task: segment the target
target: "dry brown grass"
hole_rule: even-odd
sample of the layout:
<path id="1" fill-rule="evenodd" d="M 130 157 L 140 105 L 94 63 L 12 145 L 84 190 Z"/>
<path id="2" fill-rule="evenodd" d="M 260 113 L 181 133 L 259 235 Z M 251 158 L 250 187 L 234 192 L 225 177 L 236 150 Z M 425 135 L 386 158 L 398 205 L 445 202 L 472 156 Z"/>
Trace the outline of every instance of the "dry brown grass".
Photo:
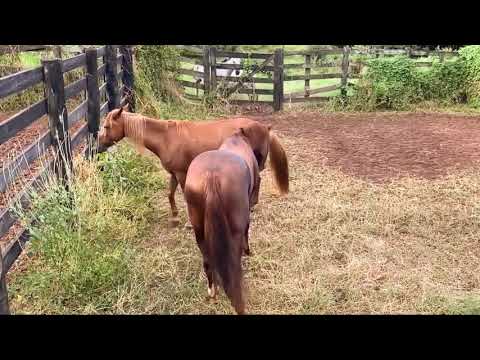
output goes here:
<path id="1" fill-rule="evenodd" d="M 470 313 L 479 311 L 480 281 L 480 250 L 478 236 L 480 232 L 480 175 L 477 169 L 434 181 L 405 179 L 382 185 L 375 185 L 350 177 L 332 169 L 312 167 L 294 152 L 302 145 L 298 140 L 283 138 L 291 163 L 291 193 L 286 197 L 278 196 L 268 169 L 263 176 L 260 202 L 254 212 L 251 230 L 251 248 L 254 255 L 244 261 L 248 312 L 264 314 L 304 314 L 453 313 Z M 224 295 L 214 304 L 205 300 L 206 288 L 201 262 L 201 256 L 194 239 L 193 233 L 182 228 L 186 220 L 185 205 L 181 202 L 182 227 L 173 230 L 166 229 L 168 202 L 162 193 L 159 197 L 159 217 L 155 235 L 141 244 L 146 250 L 141 257 L 138 283 L 143 283 L 148 289 L 148 296 L 139 304 L 125 309 L 126 312 L 167 313 L 233 313 Z M 182 200 L 179 192 L 176 199 Z"/>

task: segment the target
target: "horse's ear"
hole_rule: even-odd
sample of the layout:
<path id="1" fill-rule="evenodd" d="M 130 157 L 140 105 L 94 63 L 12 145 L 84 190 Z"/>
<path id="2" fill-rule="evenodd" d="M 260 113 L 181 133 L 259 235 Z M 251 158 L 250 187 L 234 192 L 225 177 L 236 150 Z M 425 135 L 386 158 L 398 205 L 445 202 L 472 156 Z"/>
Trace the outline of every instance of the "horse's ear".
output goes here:
<path id="1" fill-rule="evenodd" d="M 129 111 L 129 104 L 125 104 L 122 108 L 123 110 L 122 111 L 130 112 Z"/>
<path id="2" fill-rule="evenodd" d="M 124 109 L 122 106 L 119 111 L 113 116 L 113 119 L 118 119 L 122 113 Z"/>

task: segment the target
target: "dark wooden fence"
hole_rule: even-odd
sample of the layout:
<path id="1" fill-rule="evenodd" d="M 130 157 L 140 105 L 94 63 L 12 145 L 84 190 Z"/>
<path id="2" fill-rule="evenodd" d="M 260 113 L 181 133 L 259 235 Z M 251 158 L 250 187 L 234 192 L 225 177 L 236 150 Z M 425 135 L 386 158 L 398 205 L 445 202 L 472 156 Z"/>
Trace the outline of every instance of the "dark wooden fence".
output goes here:
<path id="1" fill-rule="evenodd" d="M 355 56 L 362 55 L 370 57 L 406 55 L 412 58 L 420 58 L 434 55 L 439 57 L 442 62 L 446 56 L 456 56 L 457 52 L 434 50 L 415 50 L 411 48 L 401 49 L 358 49 L 354 47 L 346 46 L 342 48 L 329 48 L 304 51 L 285 51 L 279 48 L 273 53 L 250 53 L 219 51 L 213 47 L 203 48 L 182 45 L 177 47 L 181 52 L 181 62 L 194 65 L 195 64 L 203 65 L 204 71 L 200 72 L 183 68 L 179 70 L 181 75 L 201 77 L 205 81 L 201 86 L 190 80 L 179 80 L 180 84 L 187 88 L 201 89 L 206 96 L 216 91 L 219 83 L 224 80 L 238 83 L 226 95 L 233 93 L 255 95 L 270 95 L 271 99 L 254 102 L 272 105 L 275 112 L 282 109 L 284 103 L 315 102 L 328 101 L 332 97 L 317 95 L 338 90 L 342 96 L 346 96 L 348 87 L 353 85 L 352 79 L 359 78 L 363 63 L 359 60 L 351 60 Z M 257 60 L 255 64 L 247 70 L 244 65 L 228 64 L 222 64 L 221 58 L 236 58 Z M 241 78 L 233 77 L 217 76 L 216 69 L 242 69 L 246 72 Z M 292 81 L 304 81 L 304 90 L 295 92 L 284 93 L 284 84 Z M 338 83 L 312 89 L 311 81 L 319 79 L 338 79 Z M 273 89 L 254 89 L 251 84 L 273 84 Z M 433 61 L 416 61 L 418 67 L 431 66 Z M 201 100 L 201 96 L 185 94 L 185 97 L 194 100 Z M 231 100 L 230 103 L 251 103 L 251 100 Z M 293 63 L 288 61 L 295 57 L 298 61 L 298 57 L 303 57 L 305 61 Z M 262 72 L 270 73 L 270 77 L 258 76 Z M 303 75 L 291 73 L 302 69 L 304 70 Z M 338 61 L 331 61 L 332 55 L 338 57 Z M 326 61 L 317 61 L 322 58 Z"/>
<path id="2" fill-rule="evenodd" d="M 48 115 L 49 130 L 45 131 L 40 137 L 13 160 L 3 167 L 3 174 L 0 174 L 0 192 L 4 191 L 17 178 L 14 174 L 20 172 L 49 151 L 54 151 L 45 165 L 0 214 L 0 238 L 5 235 L 18 220 L 13 211 L 14 204 L 19 204 L 26 209 L 29 204 L 28 190 L 39 188 L 43 177 L 47 172 L 53 170 L 59 179 L 68 187 L 68 178 L 73 175 L 72 152 L 86 137 L 87 143 L 86 155 L 90 156 L 95 152 L 96 140 L 102 117 L 109 111 L 127 104 L 134 110 L 132 52 L 132 47 L 107 45 L 103 47 L 86 49 L 83 54 L 64 60 L 57 59 L 42 61 L 42 66 L 0 78 L 0 99 L 26 90 L 43 82 L 46 95 L 44 99 L 26 108 L 0 123 L 0 145 L 43 116 Z M 0 251 L 0 313 L 8 313 L 8 300 L 5 276 L 22 251 L 30 236 L 27 228 L 6 248 L 3 257 Z M 67 86 L 64 85 L 64 75 L 72 70 L 84 68 L 85 76 Z M 86 99 L 71 112 L 67 112 L 66 101 L 82 92 L 86 92 Z M 68 130 L 83 119 L 85 123 L 71 136 Z M 103 79 L 104 84 L 99 87 L 99 79 Z"/>

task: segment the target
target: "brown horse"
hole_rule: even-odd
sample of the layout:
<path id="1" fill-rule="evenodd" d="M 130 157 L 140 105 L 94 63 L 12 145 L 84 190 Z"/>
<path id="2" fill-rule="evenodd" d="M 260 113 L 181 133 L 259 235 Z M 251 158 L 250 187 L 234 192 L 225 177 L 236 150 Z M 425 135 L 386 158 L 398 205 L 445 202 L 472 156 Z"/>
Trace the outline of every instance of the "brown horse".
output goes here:
<path id="1" fill-rule="evenodd" d="M 187 204 L 189 217 L 195 233 L 196 240 L 203 257 L 203 265 L 208 284 L 208 293 L 210 297 L 215 298 L 219 278 L 227 295 L 238 314 L 243 314 L 245 310 L 242 288 L 242 278 L 241 259 L 242 253 L 249 254 L 248 236 L 250 220 L 250 209 L 258 196 L 259 176 L 258 165 L 245 132 L 241 130 L 225 140 L 219 149 L 202 153 L 193 160 L 187 172 L 184 194 Z"/>
<path id="2" fill-rule="evenodd" d="M 178 224 L 177 216 L 178 210 L 175 201 L 175 192 L 179 182 L 184 191 L 186 175 L 189 165 L 195 157 L 206 151 L 218 149 L 224 140 L 242 127 L 245 131 L 257 160 L 260 172 L 264 169 L 267 157 L 270 153 L 270 161 L 276 183 L 282 194 L 288 193 L 289 187 L 289 176 L 287 156 L 276 135 L 272 132 L 270 127 L 248 118 L 238 118 L 222 120 L 197 122 L 185 121 L 163 121 L 128 112 L 125 107 L 108 112 L 99 135 L 99 148 L 100 152 L 126 137 L 131 139 L 137 144 L 146 148 L 158 156 L 164 168 L 171 174 L 170 183 L 169 199 L 171 208 L 170 224 Z"/>

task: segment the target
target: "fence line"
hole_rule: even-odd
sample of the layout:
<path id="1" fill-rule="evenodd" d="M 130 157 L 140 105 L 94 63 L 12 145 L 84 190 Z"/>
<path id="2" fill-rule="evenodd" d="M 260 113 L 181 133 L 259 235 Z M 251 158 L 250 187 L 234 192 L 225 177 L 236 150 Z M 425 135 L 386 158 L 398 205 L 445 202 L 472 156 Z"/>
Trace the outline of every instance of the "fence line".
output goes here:
<path id="1" fill-rule="evenodd" d="M 100 48 L 85 49 L 84 53 L 64 60 L 42 60 L 42 66 L 31 70 L 22 71 L 0 78 L 0 98 L 16 94 L 40 83 L 44 85 L 46 98 L 26 108 L 0 123 L 0 145 L 14 137 L 17 133 L 45 115 L 49 117 L 49 130 L 45 132 L 12 161 L 6 164 L 0 177 L 0 192 L 5 191 L 9 184 L 13 182 L 18 174 L 41 156 L 48 151 L 53 150 L 53 159 L 48 161 L 46 166 L 38 172 L 0 213 L 0 238 L 4 236 L 17 221 L 13 210 L 14 204 L 19 203 L 25 210 L 29 204 L 28 192 L 32 189 L 39 189 L 42 179 L 47 172 L 53 170 L 60 181 L 68 188 L 68 171 L 73 169 L 72 151 L 80 145 L 83 139 L 87 138 L 87 150 L 85 155 L 89 158 L 96 150 L 96 141 L 101 119 L 107 112 L 127 103 L 133 112 L 136 100 L 133 96 L 133 72 L 131 47 L 125 45 L 119 46 L 108 45 Z M 5 276 L 23 249 L 30 236 L 26 228 L 6 249 L 4 254 L 0 253 L 0 313 L 8 313 L 8 299 Z M 63 75 L 78 68 L 85 68 L 86 75 L 65 87 Z M 86 91 L 86 99 L 69 113 L 66 107 L 66 100 Z M 68 130 L 85 117 L 87 121 L 71 136 Z M 98 67 L 98 58 L 104 58 L 103 64 Z M 99 79 L 105 77 L 105 83 L 99 86 Z M 101 101 L 107 94 L 107 101 Z M 120 63 L 121 70 L 117 71 Z"/>
<path id="2" fill-rule="evenodd" d="M 285 51 L 278 49 L 273 53 L 259 53 L 247 52 L 219 51 L 213 47 L 209 48 L 202 48 L 191 46 L 177 46 L 181 54 L 180 60 L 188 64 L 203 64 L 204 72 L 181 68 L 179 74 L 203 79 L 203 84 L 183 79 L 178 82 L 186 88 L 192 88 L 204 90 L 204 96 L 218 90 L 218 85 L 225 81 L 237 84 L 222 94 L 228 97 L 231 93 L 254 95 L 272 95 L 271 100 L 264 100 L 259 102 L 272 105 L 275 111 L 281 110 L 284 101 L 294 103 L 323 101 L 328 100 L 329 96 L 311 96 L 323 93 L 340 90 L 340 96 L 346 96 L 348 87 L 354 84 L 352 80 L 360 77 L 361 68 L 364 64 L 360 59 L 352 59 L 352 56 L 365 55 L 383 56 L 406 55 L 412 58 L 418 58 L 431 55 L 438 56 L 442 62 L 447 55 L 455 56 L 459 53 L 452 51 L 434 51 L 418 49 L 370 49 L 364 50 L 353 47 L 315 49 L 304 51 Z M 218 60 L 222 58 L 234 58 L 245 59 L 266 60 L 275 55 L 282 61 L 278 64 L 256 63 L 249 71 L 243 64 L 226 64 Z M 289 93 L 284 93 L 284 83 L 292 81 L 304 81 L 304 91 L 293 91 Z M 239 77 L 218 75 L 216 69 L 233 70 L 242 70 L 248 74 Z M 321 79 L 339 79 L 338 84 L 326 85 L 312 89 L 312 81 Z M 338 55 L 341 60 L 318 63 L 318 59 L 328 55 Z M 285 63 L 284 58 L 303 56 L 305 60 L 301 63 Z M 255 84 L 269 83 L 273 85 L 273 89 L 256 89 Z M 414 64 L 418 67 L 425 67 L 432 66 L 432 61 L 419 61 Z M 256 77 L 259 70 L 272 74 L 272 78 Z M 312 73 L 314 69 L 327 69 L 332 68 L 330 72 Z M 189 99 L 201 100 L 200 96 L 185 94 Z M 241 100 L 231 100 L 230 103 L 248 103 L 253 101 Z M 305 73 L 301 75 L 290 72 L 303 69 Z"/>

